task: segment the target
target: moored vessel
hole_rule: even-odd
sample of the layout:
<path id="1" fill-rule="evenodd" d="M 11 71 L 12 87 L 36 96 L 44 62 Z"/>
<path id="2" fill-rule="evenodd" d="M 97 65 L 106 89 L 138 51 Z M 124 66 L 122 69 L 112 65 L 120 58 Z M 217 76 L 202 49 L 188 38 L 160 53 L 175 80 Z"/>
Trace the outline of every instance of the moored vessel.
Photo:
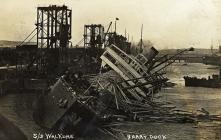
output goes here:
<path id="1" fill-rule="evenodd" d="M 221 88 L 221 70 L 220 68 L 220 73 L 219 75 L 215 74 L 211 75 L 213 76 L 208 76 L 208 78 L 201 78 L 186 76 L 183 77 L 185 81 L 185 86 L 190 87 L 201 87 L 216 88 Z"/>

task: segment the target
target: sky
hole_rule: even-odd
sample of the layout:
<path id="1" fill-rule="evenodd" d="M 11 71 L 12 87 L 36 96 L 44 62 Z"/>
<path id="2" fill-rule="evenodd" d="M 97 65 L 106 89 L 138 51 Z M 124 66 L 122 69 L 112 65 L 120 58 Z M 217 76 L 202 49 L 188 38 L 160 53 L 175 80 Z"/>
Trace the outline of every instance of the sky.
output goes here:
<path id="1" fill-rule="evenodd" d="M 131 40 L 138 42 L 140 38 L 140 28 L 143 23 L 143 40 L 150 40 L 156 48 L 186 48 L 190 46 L 197 48 L 210 48 L 211 44 L 213 44 L 214 48 L 218 48 L 219 43 L 221 45 L 221 0 L 2 0 L 0 6 L 1 11 L 0 14 L 0 40 L 23 40 L 35 27 L 37 6 L 48 6 L 49 4 L 66 5 L 72 9 L 72 41 L 74 45 L 83 38 L 83 30 L 84 24 L 102 24 L 107 28 L 109 23 L 112 21 L 114 22 L 116 17 L 118 17 L 117 26 L 117 32 L 123 35 L 127 31 Z"/>

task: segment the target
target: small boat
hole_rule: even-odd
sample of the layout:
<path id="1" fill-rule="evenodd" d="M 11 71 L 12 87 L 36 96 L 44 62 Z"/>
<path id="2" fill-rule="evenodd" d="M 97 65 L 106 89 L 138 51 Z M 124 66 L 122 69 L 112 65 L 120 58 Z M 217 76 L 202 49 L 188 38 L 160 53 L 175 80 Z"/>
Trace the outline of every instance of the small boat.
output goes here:
<path id="1" fill-rule="evenodd" d="M 221 68 L 220 70 L 220 75 L 217 75 L 213 74 L 212 77 L 210 76 L 207 78 L 201 78 L 193 77 L 185 76 L 183 77 L 185 81 L 185 86 L 190 87 L 200 87 L 215 88 L 221 88 Z"/>

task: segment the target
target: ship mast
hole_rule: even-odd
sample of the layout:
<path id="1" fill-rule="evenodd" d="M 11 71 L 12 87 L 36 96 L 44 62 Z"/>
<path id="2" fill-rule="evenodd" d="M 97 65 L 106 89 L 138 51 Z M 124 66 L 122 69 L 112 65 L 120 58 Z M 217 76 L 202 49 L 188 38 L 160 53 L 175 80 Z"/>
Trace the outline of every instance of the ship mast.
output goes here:
<path id="1" fill-rule="evenodd" d="M 140 53 L 142 53 L 143 49 L 143 25 L 142 23 L 141 30 L 141 34 L 140 47 Z"/>

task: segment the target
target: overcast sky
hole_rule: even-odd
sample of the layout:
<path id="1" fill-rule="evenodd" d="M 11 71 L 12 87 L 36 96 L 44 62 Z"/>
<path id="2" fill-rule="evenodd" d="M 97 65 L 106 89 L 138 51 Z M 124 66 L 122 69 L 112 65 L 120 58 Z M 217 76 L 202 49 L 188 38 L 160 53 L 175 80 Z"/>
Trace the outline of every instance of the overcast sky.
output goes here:
<path id="1" fill-rule="evenodd" d="M 81 40 L 83 37 L 83 28 L 84 24 L 97 24 L 102 23 L 106 28 L 110 21 L 114 21 L 116 16 L 120 19 L 117 24 L 117 31 L 124 35 L 125 27 L 131 39 L 133 35 L 133 41 L 139 41 L 140 37 L 140 30 L 142 23 L 144 27 L 143 35 L 145 40 L 151 40 L 154 44 L 156 48 L 184 48 L 192 45 L 199 48 L 210 48 L 212 41 L 215 49 L 221 43 L 221 9 L 221 0 L 1 0 L 0 9 L 1 9 L 0 16 L 0 40 L 22 40 L 35 28 L 34 24 L 36 21 L 36 11 L 37 6 L 46 6 L 50 4 L 57 4 L 62 5 L 64 4 L 73 10 L 73 36 L 72 40 L 74 44 Z"/>

